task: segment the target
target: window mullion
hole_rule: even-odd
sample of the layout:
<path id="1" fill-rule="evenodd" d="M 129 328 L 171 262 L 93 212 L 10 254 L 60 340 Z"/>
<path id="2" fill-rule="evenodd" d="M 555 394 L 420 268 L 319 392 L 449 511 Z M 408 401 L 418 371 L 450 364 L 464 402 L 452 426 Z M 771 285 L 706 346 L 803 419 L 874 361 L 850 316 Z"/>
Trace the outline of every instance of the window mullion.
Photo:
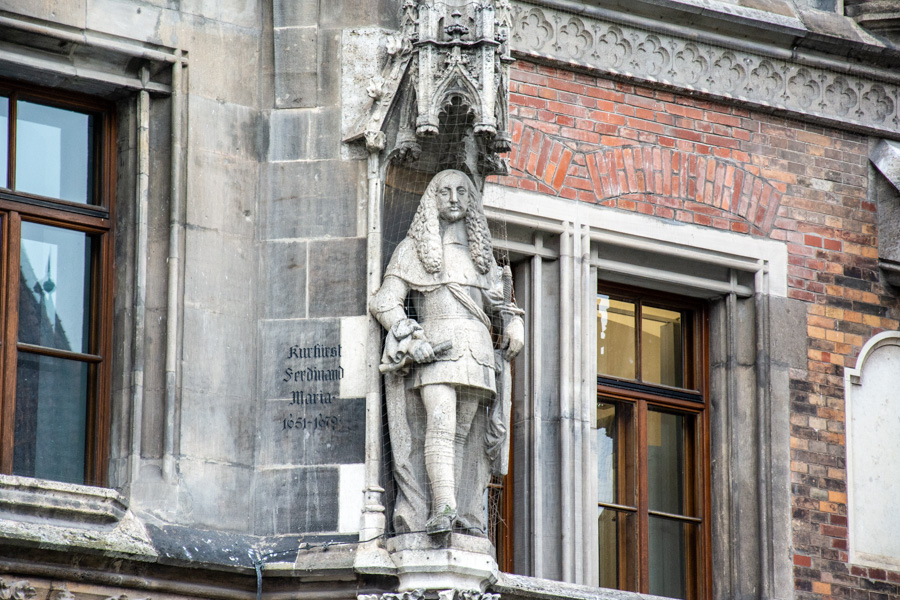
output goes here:
<path id="1" fill-rule="evenodd" d="M 647 402 L 639 399 L 636 404 L 638 414 L 637 423 L 637 429 L 638 439 L 637 443 L 638 465 L 637 477 L 638 493 L 637 501 L 638 511 L 638 540 L 639 568 L 638 591 L 642 593 L 649 593 L 649 518 L 648 467 Z"/>
<path id="2" fill-rule="evenodd" d="M 4 319 L 3 385 L 0 406 L 0 473 L 11 474 L 13 469 L 13 439 L 15 427 L 15 409 L 17 352 L 16 347 L 18 331 L 19 269 L 20 238 L 21 220 L 19 214 L 14 212 L 8 214 L 3 246 L 5 253 L 5 274 L 3 282 L 5 288 Z"/>
<path id="3" fill-rule="evenodd" d="M 642 300 L 639 298 L 634 299 L 635 321 L 634 335 L 635 337 L 634 346 L 635 350 L 635 370 L 636 380 L 642 382 L 644 381 L 642 366 L 642 348 L 641 344 L 642 332 Z"/>

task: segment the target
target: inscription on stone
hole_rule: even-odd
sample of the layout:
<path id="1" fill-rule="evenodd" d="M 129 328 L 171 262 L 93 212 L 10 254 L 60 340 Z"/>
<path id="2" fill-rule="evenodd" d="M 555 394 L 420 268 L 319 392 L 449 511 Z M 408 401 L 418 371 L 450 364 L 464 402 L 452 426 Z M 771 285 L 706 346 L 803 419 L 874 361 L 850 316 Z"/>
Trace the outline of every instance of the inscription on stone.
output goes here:
<path id="1" fill-rule="evenodd" d="M 315 384 L 330 382 L 340 382 L 345 376 L 344 368 L 340 364 L 343 353 L 341 344 L 329 345 L 316 343 L 310 346 L 290 345 L 284 355 L 288 363 L 282 372 L 280 383 L 299 384 L 314 384 L 302 389 L 291 389 L 290 411 L 285 413 L 280 423 L 282 433 L 301 432 L 341 431 L 343 425 L 341 415 L 330 411 L 335 400 L 339 399 L 339 394 L 324 390 Z M 334 389 L 333 383 L 329 388 Z"/>

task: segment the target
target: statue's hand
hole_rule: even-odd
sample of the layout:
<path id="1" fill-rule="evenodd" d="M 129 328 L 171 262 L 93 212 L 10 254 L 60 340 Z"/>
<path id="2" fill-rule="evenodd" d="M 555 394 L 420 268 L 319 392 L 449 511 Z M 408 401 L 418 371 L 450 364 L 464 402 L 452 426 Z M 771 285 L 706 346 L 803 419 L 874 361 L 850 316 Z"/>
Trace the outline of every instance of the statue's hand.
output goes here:
<path id="1" fill-rule="evenodd" d="M 435 361 L 435 353 L 430 343 L 424 338 L 414 340 L 411 344 L 409 351 L 409 353 L 417 363 L 429 363 Z"/>
<path id="2" fill-rule="evenodd" d="M 514 359 L 524 347 L 524 324 L 521 318 L 517 317 L 510 320 L 505 329 L 502 344 L 506 351 L 505 356 L 506 360 L 510 361 Z"/>

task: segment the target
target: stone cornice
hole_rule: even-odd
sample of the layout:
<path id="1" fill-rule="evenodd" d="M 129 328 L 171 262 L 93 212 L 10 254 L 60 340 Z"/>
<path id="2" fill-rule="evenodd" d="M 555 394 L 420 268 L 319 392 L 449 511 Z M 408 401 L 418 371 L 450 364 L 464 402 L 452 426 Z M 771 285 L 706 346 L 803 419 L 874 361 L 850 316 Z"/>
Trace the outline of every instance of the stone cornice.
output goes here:
<path id="1" fill-rule="evenodd" d="M 676 34 L 672 27 L 651 29 L 625 14 L 622 19 L 605 18 L 613 11 L 586 9 L 579 14 L 520 1 L 514 4 L 515 14 L 512 47 L 518 57 L 545 59 L 608 74 L 667 86 L 716 98 L 737 100 L 744 104 L 865 131 L 888 137 L 900 137 L 900 79 L 882 71 L 834 59 L 803 59 L 795 52 L 774 46 L 734 39 L 733 44 L 721 33 L 687 37 Z"/>

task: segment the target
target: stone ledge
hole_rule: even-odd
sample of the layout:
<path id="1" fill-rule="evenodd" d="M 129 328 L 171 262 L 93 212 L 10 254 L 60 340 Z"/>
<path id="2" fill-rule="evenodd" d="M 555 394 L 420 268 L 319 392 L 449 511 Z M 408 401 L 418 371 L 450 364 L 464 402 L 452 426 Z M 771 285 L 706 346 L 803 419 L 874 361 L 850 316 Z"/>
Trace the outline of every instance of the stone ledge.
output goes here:
<path id="1" fill-rule="evenodd" d="M 500 594 L 504 600 L 532 599 L 539 600 L 648 600 L 658 599 L 662 600 L 660 596 L 649 595 L 604 588 L 599 588 L 511 574 L 500 573 L 497 582 L 490 586 L 490 591 Z"/>
<path id="2" fill-rule="evenodd" d="M 48 521 L 63 521 L 68 525 L 84 527 L 118 522 L 125 518 L 128 508 L 124 499 L 116 490 L 16 476 L 0 475 L 0 519 L 39 520 L 42 524 Z"/>
<path id="3" fill-rule="evenodd" d="M 68 552 L 82 550 L 115 556 L 156 557 L 156 552 L 144 526 L 128 509 L 125 499 L 114 490 L 17 476 L 0 475 L 0 540 L 14 545 L 31 546 Z"/>

